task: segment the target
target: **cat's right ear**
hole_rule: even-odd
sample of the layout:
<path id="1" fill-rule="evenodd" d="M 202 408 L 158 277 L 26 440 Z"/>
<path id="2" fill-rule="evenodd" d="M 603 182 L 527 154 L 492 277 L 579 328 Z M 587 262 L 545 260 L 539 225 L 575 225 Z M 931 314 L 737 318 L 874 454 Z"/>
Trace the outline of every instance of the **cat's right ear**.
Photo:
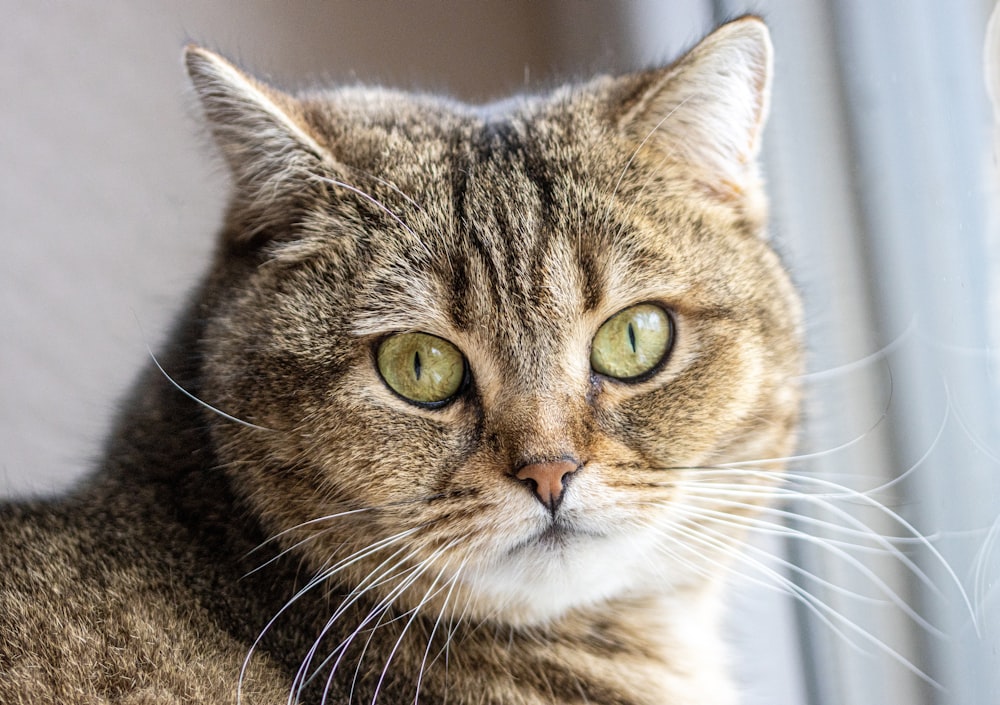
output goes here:
<path id="1" fill-rule="evenodd" d="M 769 105 L 773 52 L 767 28 L 759 18 L 747 16 L 720 27 L 672 65 L 651 74 L 652 81 L 633 99 L 619 119 L 619 126 L 643 149 L 653 150 L 658 160 L 679 161 L 688 167 L 704 170 L 723 198 L 740 198 L 757 184 L 756 159 Z"/>
<path id="2" fill-rule="evenodd" d="M 201 103 L 209 128 L 232 175 L 235 188 L 233 212 L 239 214 L 239 236 L 248 239 L 264 231 L 287 225 L 303 195 L 301 190 L 295 195 L 285 185 L 292 179 L 301 187 L 311 183 L 333 163 L 333 158 L 311 133 L 295 99 L 249 76 L 215 53 L 194 45 L 185 47 L 184 57 L 190 79 Z"/>

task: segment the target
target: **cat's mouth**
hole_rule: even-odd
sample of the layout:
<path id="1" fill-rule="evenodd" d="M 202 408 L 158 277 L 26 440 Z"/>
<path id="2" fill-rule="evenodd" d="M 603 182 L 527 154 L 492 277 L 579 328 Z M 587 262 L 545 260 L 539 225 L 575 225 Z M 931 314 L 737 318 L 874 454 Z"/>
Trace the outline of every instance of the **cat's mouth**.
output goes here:
<path id="1" fill-rule="evenodd" d="M 534 540 L 535 543 L 557 547 L 564 547 L 570 540 L 576 536 L 578 532 L 563 525 L 556 523 L 552 523 L 540 534 Z"/>
<path id="2" fill-rule="evenodd" d="M 531 536 L 519 542 L 509 550 L 508 554 L 515 554 L 527 549 L 533 549 L 564 550 L 582 541 L 604 538 L 601 534 L 574 526 L 566 522 L 556 520 L 549 523 L 545 528 Z"/>

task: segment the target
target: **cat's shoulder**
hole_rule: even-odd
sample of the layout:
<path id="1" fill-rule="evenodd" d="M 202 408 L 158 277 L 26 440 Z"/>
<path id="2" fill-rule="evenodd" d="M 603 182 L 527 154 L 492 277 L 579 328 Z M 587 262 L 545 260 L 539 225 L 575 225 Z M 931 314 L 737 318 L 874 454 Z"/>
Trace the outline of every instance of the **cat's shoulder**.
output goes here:
<path id="1" fill-rule="evenodd" d="M 126 703 L 235 702 L 235 689 L 246 652 L 245 644 L 228 633 L 186 590 L 183 580 L 171 579 L 171 569 L 159 570 L 156 556 L 144 556 L 115 525 L 121 519 L 106 515 L 107 526 L 74 501 L 36 502 L 0 502 L 0 703 L 20 703 L 29 692 L 33 703 Z M 263 684 L 282 682 L 278 668 L 263 655 L 255 659 L 247 687 L 251 702 L 274 702 L 287 693 L 267 692 Z"/>

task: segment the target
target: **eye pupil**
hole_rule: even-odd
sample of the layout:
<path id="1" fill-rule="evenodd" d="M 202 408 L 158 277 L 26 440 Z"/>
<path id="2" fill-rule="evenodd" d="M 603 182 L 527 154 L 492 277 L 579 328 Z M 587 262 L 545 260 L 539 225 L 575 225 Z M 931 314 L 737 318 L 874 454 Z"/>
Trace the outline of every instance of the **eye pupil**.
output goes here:
<path id="1" fill-rule="evenodd" d="M 634 328 L 631 322 L 628 325 L 628 334 L 629 342 L 633 355 L 636 351 L 636 338 Z"/>
<path id="2" fill-rule="evenodd" d="M 414 371 L 416 379 L 420 381 L 421 373 L 421 363 L 419 351 L 415 351 L 414 356 Z"/>

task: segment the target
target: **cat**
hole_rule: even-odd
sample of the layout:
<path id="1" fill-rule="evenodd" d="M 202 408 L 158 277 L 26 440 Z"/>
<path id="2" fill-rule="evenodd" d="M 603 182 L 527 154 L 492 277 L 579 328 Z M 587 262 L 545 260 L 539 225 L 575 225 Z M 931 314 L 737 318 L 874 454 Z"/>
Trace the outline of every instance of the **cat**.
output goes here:
<path id="1" fill-rule="evenodd" d="M 802 356 L 800 300 L 766 233 L 766 201 L 755 160 L 768 110 L 773 53 L 765 24 L 751 15 L 725 24 L 672 64 L 476 107 L 430 96 L 359 87 L 289 95 L 257 80 L 206 48 L 186 48 L 187 71 L 232 180 L 232 196 L 210 271 L 122 408 L 98 469 L 65 497 L 0 504 L 0 703 L 362 703 L 718 705 L 736 702 L 717 625 L 727 562 L 744 539 L 739 519 L 765 501 L 796 441 Z M 754 463 L 735 474 L 726 463 Z"/>

